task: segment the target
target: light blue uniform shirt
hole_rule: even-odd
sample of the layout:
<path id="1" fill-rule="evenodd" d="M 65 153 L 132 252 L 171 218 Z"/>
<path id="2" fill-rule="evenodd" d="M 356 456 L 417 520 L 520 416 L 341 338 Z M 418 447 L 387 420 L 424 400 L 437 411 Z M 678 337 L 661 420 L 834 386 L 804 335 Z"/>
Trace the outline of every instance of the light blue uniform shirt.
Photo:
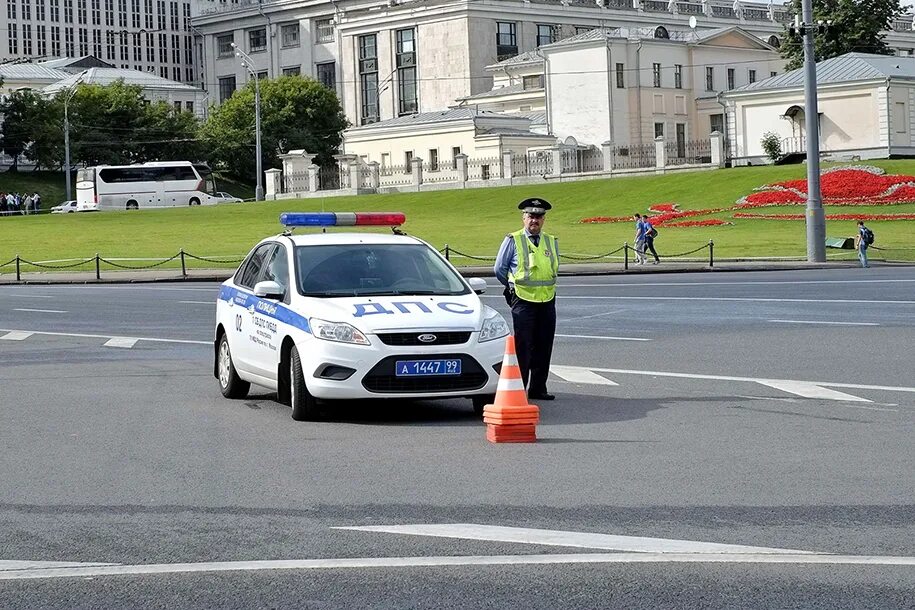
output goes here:
<path id="1" fill-rule="evenodd" d="M 500 283 L 507 286 L 509 283 L 508 275 L 517 271 L 518 265 L 518 258 L 514 240 L 511 235 L 507 235 L 503 241 L 495 261 L 493 269 L 496 277 Z M 558 239 L 554 237 L 557 261 L 559 256 Z M 525 229 L 523 234 L 530 239 L 531 233 Z"/>

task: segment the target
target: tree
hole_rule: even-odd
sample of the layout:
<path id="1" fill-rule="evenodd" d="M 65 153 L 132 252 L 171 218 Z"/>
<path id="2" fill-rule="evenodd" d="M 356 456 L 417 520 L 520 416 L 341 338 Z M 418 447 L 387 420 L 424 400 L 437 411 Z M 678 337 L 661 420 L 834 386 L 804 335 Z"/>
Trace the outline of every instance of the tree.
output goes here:
<path id="1" fill-rule="evenodd" d="M 776 133 L 769 131 L 764 133 L 761 142 L 763 150 L 773 163 L 777 162 L 782 156 L 781 143 L 781 138 Z"/>
<path id="2" fill-rule="evenodd" d="M 817 62 L 852 52 L 871 53 L 888 55 L 892 53 L 885 41 L 883 32 L 891 28 L 893 20 L 904 12 L 900 0 L 813 0 L 813 21 L 832 20 L 832 24 L 826 31 L 815 36 L 815 53 Z M 792 70 L 803 66 L 803 40 L 798 37 L 788 37 L 786 25 L 785 42 L 781 47 L 781 55 L 787 60 L 786 69 Z M 801 15 L 801 0 L 790 0 L 786 5 L 789 13 Z"/>
<path id="3" fill-rule="evenodd" d="M 279 167 L 279 155 L 291 149 L 303 149 L 317 155 L 316 163 L 328 163 L 342 142 L 342 133 L 349 125 L 336 93 L 313 79 L 294 75 L 260 80 L 263 167 Z M 255 94 L 253 80 L 211 113 L 202 130 L 202 137 L 212 159 L 236 176 L 252 180 L 256 178 L 255 139 Z"/>
<path id="4" fill-rule="evenodd" d="M 26 152 L 26 148 L 33 137 L 33 122 L 41 117 L 36 116 L 36 107 L 39 96 L 30 90 L 21 90 L 13 92 L 0 102 L 0 113 L 3 117 L 1 147 L 12 159 L 12 165 L 9 171 L 17 171 L 20 158 Z"/>

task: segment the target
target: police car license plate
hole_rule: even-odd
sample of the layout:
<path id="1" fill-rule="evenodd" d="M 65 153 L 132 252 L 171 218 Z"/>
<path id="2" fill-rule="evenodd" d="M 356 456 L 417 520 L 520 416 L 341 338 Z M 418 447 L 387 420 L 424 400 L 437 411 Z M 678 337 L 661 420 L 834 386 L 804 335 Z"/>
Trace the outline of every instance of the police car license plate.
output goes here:
<path id="1" fill-rule="evenodd" d="M 462 363 L 460 359 L 438 359 L 436 360 L 418 360 L 396 361 L 395 366 L 395 376 L 420 376 L 443 375 L 460 375 Z"/>

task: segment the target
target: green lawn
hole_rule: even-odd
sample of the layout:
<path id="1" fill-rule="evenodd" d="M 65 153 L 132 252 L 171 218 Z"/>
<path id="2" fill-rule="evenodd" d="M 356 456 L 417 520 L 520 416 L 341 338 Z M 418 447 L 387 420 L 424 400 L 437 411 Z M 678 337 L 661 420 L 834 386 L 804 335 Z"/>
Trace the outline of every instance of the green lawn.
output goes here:
<path id="1" fill-rule="evenodd" d="M 0 218 L 0 265 L 18 254 L 30 261 L 101 255 L 105 257 L 168 257 L 182 248 L 196 255 L 244 255 L 259 238 L 279 232 L 278 216 L 281 211 L 402 211 L 408 216 L 404 229 L 441 248 L 445 245 L 465 253 L 493 256 L 504 234 L 521 226 L 516 204 L 526 196 L 546 197 L 555 207 L 548 216 L 547 230 L 559 236 L 562 253 L 600 254 L 632 241 L 632 224 L 581 224 L 584 217 L 629 215 L 656 203 L 677 203 L 682 210 L 727 207 L 762 184 L 805 177 L 805 165 L 790 166 L 737 168 L 725 170 L 512 187 L 282 201 L 140 211 Z M 662 227 L 656 244 L 661 255 L 688 251 L 714 240 L 716 258 L 771 257 L 803 257 L 806 253 L 804 221 L 732 219 L 729 211 L 714 215 L 735 223 L 727 226 L 682 228 Z M 877 236 L 877 245 L 884 248 L 907 248 L 915 245 L 914 221 L 869 222 Z M 915 159 L 871 162 L 893 173 L 915 174 Z M 854 221 L 827 222 L 827 236 L 849 236 L 855 233 Z M 915 212 L 915 204 L 867 208 L 867 212 Z M 747 210 L 751 211 L 803 213 L 804 206 Z M 893 251 L 891 258 L 912 260 L 915 251 Z M 827 207 L 827 213 L 854 213 L 862 208 Z M 0 174 L 0 191 L 7 187 L 10 174 Z M 39 192 L 51 194 L 53 184 L 46 180 Z M 12 180 L 29 180 L 29 174 L 21 173 Z M 467 259 L 455 258 L 457 264 L 473 264 Z M 854 252 L 845 251 L 844 257 L 853 258 Z M 52 198 L 45 196 L 46 208 Z"/>

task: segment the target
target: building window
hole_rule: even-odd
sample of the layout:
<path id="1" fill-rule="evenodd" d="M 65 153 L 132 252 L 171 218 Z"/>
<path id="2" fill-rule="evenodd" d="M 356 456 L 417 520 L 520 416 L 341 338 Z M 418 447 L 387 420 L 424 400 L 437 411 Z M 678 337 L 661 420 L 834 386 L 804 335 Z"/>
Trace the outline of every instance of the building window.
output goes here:
<path id="1" fill-rule="evenodd" d="M 674 66 L 674 85 L 676 89 L 683 89 L 682 76 L 682 72 L 683 66 L 678 64 Z"/>
<path id="2" fill-rule="evenodd" d="M 748 82 L 751 83 L 755 83 L 757 79 L 757 71 L 752 69 L 748 70 Z"/>
<path id="3" fill-rule="evenodd" d="M 710 120 L 710 132 L 724 133 L 724 114 L 713 114 L 709 116 Z"/>
<path id="4" fill-rule="evenodd" d="M 661 63 L 653 63 L 653 86 L 657 88 L 661 87 Z"/>
<path id="5" fill-rule="evenodd" d="M 257 80 L 266 80 L 268 77 L 268 71 L 260 71 L 256 73 L 256 76 Z"/>
<path id="6" fill-rule="evenodd" d="M 194 102 L 192 101 L 186 101 L 185 104 L 185 111 L 189 113 L 193 113 L 194 111 Z"/>
<path id="7" fill-rule="evenodd" d="M 396 31 L 396 65 L 398 82 L 399 102 L 399 115 L 418 112 L 416 69 L 415 38 L 415 29 L 404 29 Z"/>
<path id="8" fill-rule="evenodd" d="M 461 147 L 452 147 L 452 169 L 457 171 L 457 157 L 461 152 Z"/>
<path id="9" fill-rule="evenodd" d="M 316 77 L 318 81 L 326 87 L 332 90 L 335 90 L 335 80 L 336 75 L 335 66 L 335 62 L 328 62 L 316 64 Z"/>
<path id="10" fill-rule="evenodd" d="M 523 76 L 522 82 L 524 90 L 539 89 L 544 88 L 544 75 L 530 75 L 528 76 Z"/>
<path id="11" fill-rule="evenodd" d="M 17 24 L 11 22 L 8 27 L 8 49 L 11 54 L 18 54 L 18 42 L 17 38 L 18 28 Z"/>
<path id="12" fill-rule="evenodd" d="M 538 47 L 556 42 L 559 38 L 559 26 L 551 25 L 537 24 L 537 45 Z"/>
<path id="13" fill-rule="evenodd" d="M 501 61 L 518 54 L 516 31 L 516 23 L 512 22 L 497 22 L 497 60 Z"/>
<path id="14" fill-rule="evenodd" d="M 283 47 L 292 47 L 299 46 L 299 26 L 296 22 L 295 24 L 289 24 L 281 26 L 281 42 Z"/>
<path id="15" fill-rule="evenodd" d="M 616 88 L 625 88 L 624 71 L 624 63 L 616 63 Z"/>
<path id="16" fill-rule="evenodd" d="M 254 52 L 265 51 L 267 44 L 267 37 L 265 28 L 248 31 L 249 52 Z"/>
<path id="17" fill-rule="evenodd" d="M 429 149 L 429 170 L 433 172 L 439 171 L 438 149 Z"/>
<path id="18" fill-rule="evenodd" d="M 300 66 L 295 66 L 293 67 L 287 67 L 282 69 L 282 74 L 285 76 L 296 76 L 301 74 L 301 70 Z"/>
<path id="19" fill-rule="evenodd" d="M 361 91 L 361 121 L 363 125 L 379 121 L 377 44 L 377 38 L 375 34 L 358 36 L 359 50 L 359 68 Z"/>
<path id="20" fill-rule="evenodd" d="M 777 36 L 773 35 L 767 39 L 768 44 L 776 49 L 779 49 L 781 44 L 780 40 Z"/>
<path id="21" fill-rule="evenodd" d="M 182 102 L 180 101 L 174 101 L 173 104 L 174 104 L 175 112 L 180 113 L 182 110 Z"/>
<path id="22" fill-rule="evenodd" d="M 778 73 L 775 71 L 771 71 L 770 73 L 770 77 L 774 77 L 777 76 Z"/>
<path id="23" fill-rule="evenodd" d="M 575 26 L 575 35 L 577 35 L 585 33 L 591 31 L 595 29 L 593 26 Z"/>
<path id="24" fill-rule="evenodd" d="M 412 172 L 412 168 L 413 152 L 411 151 L 405 151 L 404 155 L 405 163 L 405 173 L 409 174 Z"/>
<path id="25" fill-rule="evenodd" d="M 220 103 L 222 103 L 229 99 L 234 93 L 236 89 L 236 80 L 235 76 L 230 76 L 226 77 L 222 77 L 218 79 L 219 85 L 219 95 Z"/>
<path id="26" fill-rule="evenodd" d="M 714 67 L 706 67 L 706 91 L 714 91 Z"/>
<path id="27" fill-rule="evenodd" d="M 328 18 L 326 19 L 320 19 L 315 21 L 316 33 L 316 42 L 321 43 L 334 42 L 334 24 L 332 19 Z"/>
<path id="28" fill-rule="evenodd" d="M 735 88 L 736 72 L 734 68 L 727 68 L 727 89 L 730 90 Z"/>
<path id="29" fill-rule="evenodd" d="M 664 122 L 655 122 L 654 125 L 654 134 L 655 138 L 662 137 L 664 136 Z"/>

